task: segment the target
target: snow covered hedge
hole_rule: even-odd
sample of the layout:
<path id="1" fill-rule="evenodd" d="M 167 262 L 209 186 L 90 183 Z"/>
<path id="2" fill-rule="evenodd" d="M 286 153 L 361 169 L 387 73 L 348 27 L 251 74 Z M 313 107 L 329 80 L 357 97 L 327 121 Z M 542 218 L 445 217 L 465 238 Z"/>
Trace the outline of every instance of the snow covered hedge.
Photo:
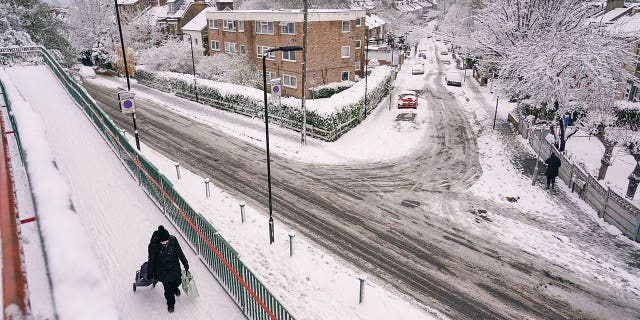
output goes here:
<path id="1" fill-rule="evenodd" d="M 337 82 L 311 88 L 310 89 L 312 96 L 316 99 L 318 99 L 330 97 L 335 94 L 341 92 L 350 88 L 356 83 L 352 81 L 343 81 L 341 82 Z"/>
<path id="2" fill-rule="evenodd" d="M 364 81 L 357 82 L 349 89 L 325 99 L 306 100 L 307 131 L 308 135 L 327 141 L 334 141 L 346 132 L 361 122 L 389 91 L 391 80 L 390 73 L 391 69 L 387 67 L 377 67 L 371 74 L 368 80 L 366 112 L 364 108 L 364 93 L 365 85 Z M 263 90 L 259 89 L 203 79 L 197 79 L 197 91 L 200 102 L 216 108 L 234 112 L 248 116 L 262 118 L 264 114 Z M 135 75 L 139 83 L 165 92 L 169 92 L 191 100 L 195 100 L 195 93 L 193 89 L 193 76 L 186 74 L 167 72 L 152 72 L 139 67 Z M 301 108 L 301 100 L 296 98 L 288 97 L 281 99 L 281 104 L 274 104 L 269 97 L 270 122 L 301 132 L 303 114 Z"/>

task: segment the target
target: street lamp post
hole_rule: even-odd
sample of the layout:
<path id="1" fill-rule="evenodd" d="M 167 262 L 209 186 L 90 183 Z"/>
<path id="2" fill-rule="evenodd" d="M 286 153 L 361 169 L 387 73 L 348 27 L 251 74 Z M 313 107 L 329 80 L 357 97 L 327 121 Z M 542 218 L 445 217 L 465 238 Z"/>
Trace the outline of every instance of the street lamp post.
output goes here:
<path id="1" fill-rule="evenodd" d="M 270 52 L 283 51 L 300 51 L 304 49 L 299 46 L 281 46 L 281 47 L 269 49 L 264 52 L 262 57 L 263 77 L 264 108 L 265 122 L 266 147 L 267 159 L 267 168 L 268 190 L 269 219 L 269 234 L 270 244 L 274 243 L 274 226 L 272 214 L 272 196 L 271 185 L 270 162 L 269 137 L 268 122 L 268 112 L 267 91 L 266 84 L 267 86 L 266 73 L 266 58 Z"/>
<path id="2" fill-rule="evenodd" d="M 191 53 L 192 61 L 192 65 L 194 81 L 194 90 L 196 102 L 199 103 L 199 100 L 197 90 L 196 74 L 195 69 L 195 64 L 193 47 L 193 43 L 191 34 L 187 33 L 178 33 L 177 35 L 181 36 L 185 35 L 189 36 L 190 42 Z"/>

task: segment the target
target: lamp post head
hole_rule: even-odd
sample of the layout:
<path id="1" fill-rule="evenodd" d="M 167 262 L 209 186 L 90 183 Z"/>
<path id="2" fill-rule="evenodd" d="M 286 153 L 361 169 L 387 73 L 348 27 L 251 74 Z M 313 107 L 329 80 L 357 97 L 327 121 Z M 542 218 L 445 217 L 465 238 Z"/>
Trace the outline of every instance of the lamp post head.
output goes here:
<path id="1" fill-rule="evenodd" d="M 278 50 L 283 51 L 299 51 L 303 50 L 303 47 L 299 46 L 282 46 L 278 48 Z"/>

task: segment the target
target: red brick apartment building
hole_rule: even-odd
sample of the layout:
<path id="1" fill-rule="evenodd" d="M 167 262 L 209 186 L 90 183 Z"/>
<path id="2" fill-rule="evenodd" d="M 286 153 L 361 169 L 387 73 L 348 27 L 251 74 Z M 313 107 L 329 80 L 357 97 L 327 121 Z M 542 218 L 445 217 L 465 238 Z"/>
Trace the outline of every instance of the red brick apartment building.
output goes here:
<path id="1" fill-rule="evenodd" d="M 339 10 L 310 10 L 308 16 L 307 85 L 307 89 L 324 84 L 349 80 L 353 81 L 356 75 L 363 77 L 365 34 L 365 10 Z M 299 10 L 227 10 L 207 12 L 209 47 L 209 54 L 223 53 L 247 55 L 254 58 L 256 63 L 261 67 L 262 53 L 270 48 L 285 46 L 303 45 L 303 12 Z M 271 52 L 267 58 L 267 80 L 280 77 L 284 95 L 301 98 L 302 51 L 296 52 Z M 310 97 L 309 90 L 306 97 Z"/>

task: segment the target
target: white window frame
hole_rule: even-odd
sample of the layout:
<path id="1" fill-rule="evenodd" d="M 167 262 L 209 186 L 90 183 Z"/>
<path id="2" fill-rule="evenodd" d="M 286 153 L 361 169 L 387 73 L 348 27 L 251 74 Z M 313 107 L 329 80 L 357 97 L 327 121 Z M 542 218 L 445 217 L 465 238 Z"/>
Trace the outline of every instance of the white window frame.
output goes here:
<path id="1" fill-rule="evenodd" d="M 273 48 L 274 47 L 264 46 L 258 45 L 256 50 L 258 59 L 262 59 L 263 57 L 263 52 Z M 266 60 L 275 60 L 275 50 L 274 52 L 270 52 L 266 58 Z"/>
<path id="2" fill-rule="evenodd" d="M 351 52 L 350 48 L 352 47 L 348 46 L 342 46 L 341 49 L 341 57 L 344 58 L 350 58 L 350 50 Z M 344 51 L 346 47 L 347 51 L 347 53 L 345 56 Z"/>
<path id="3" fill-rule="evenodd" d="M 256 34 L 264 34 L 273 35 L 274 33 L 274 22 L 270 21 L 255 21 L 255 28 Z M 266 32 L 262 29 L 266 27 Z"/>
<path id="4" fill-rule="evenodd" d="M 238 32 L 244 32 L 245 30 L 245 21 L 241 20 L 238 20 L 237 22 Z"/>
<path id="5" fill-rule="evenodd" d="M 220 51 L 220 42 L 216 40 L 211 40 L 211 50 L 216 51 Z"/>
<path id="6" fill-rule="evenodd" d="M 234 20 L 223 20 L 223 31 L 234 32 L 236 31 L 236 25 Z"/>
<path id="7" fill-rule="evenodd" d="M 342 31 L 343 33 L 347 33 L 351 31 L 350 25 L 350 21 L 346 20 L 343 20 L 342 23 Z"/>
<path id="8" fill-rule="evenodd" d="M 295 23 L 293 22 L 280 22 L 280 34 L 287 35 L 295 35 Z M 292 28 L 292 30 L 289 30 L 289 26 L 293 27 Z M 283 29 L 286 28 L 286 30 Z"/>
<path id="9" fill-rule="evenodd" d="M 235 43 L 229 42 L 225 42 L 224 45 L 225 49 L 225 53 L 232 54 L 236 54 L 238 53 L 237 48 L 237 44 Z"/>
<path id="10" fill-rule="evenodd" d="M 283 73 L 282 78 L 283 86 L 290 88 L 297 88 L 297 77 L 284 74 Z M 293 80 L 294 84 L 291 84 L 291 80 Z"/>
<path id="11" fill-rule="evenodd" d="M 209 28 L 212 29 L 217 29 L 219 28 L 218 21 L 217 19 L 212 19 L 214 20 L 209 20 Z"/>
<path id="12" fill-rule="evenodd" d="M 247 53 L 246 45 L 242 44 L 240 44 L 239 47 L 239 54 L 244 55 L 248 54 Z"/>
<path id="13" fill-rule="evenodd" d="M 361 44 L 361 40 L 355 40 L 355 49 L 361 49 L 362 45 Z"/>
<path id="14" fill-rule="evenodd" d="M 349 81 L 350 77 L 350 72 L 348 71 L 342 71 L 341 74 L 341 81 Z M 347 78 L 348 79 L 344 80 L 344 76 L 345 72 L 347 74 Z"/>
<path id="15" fill-rule="evenodd" d="M 360 27 L 362 24 L 361 20 L 363 19 L 361 18 L 357 18 L 355 21 L 355 25 L 356 27 Z"/>
<path id="16" fill-rule="evenodd" d="M 273 79 L 277 78 L 277 74 L 274 72 L 270 71 L 266 71 L 267 83 L 269 86 L 271 82 L 271 79 Z"/>
<path id="17" fill-rule="evenodd" d="M 282 59 L 283 61 L 296 62 L 296 51 L 282 51 Z"/>

